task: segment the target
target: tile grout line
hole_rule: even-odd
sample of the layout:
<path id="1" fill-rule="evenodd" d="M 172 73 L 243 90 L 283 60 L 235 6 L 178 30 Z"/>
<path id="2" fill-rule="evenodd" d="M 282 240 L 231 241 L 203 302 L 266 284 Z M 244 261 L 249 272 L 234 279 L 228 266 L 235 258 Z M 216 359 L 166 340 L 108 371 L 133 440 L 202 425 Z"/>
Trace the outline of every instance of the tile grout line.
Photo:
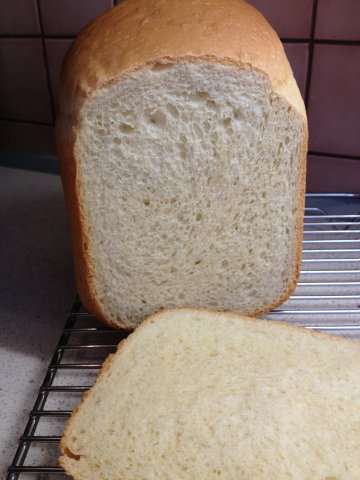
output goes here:
<path id="1" fill-rule="evenodd" d="M 301 38 L 281 38 L 282 43 L 294 44 L 311 43 L 314 45 L 327 45 L 348 46 L 360 46 L 360 40 L 356 40 L 328 39 L 321 39 Z"/>
<path id="2" fill-rule="evenodd" d="M 65 35 L 57 34 L 5 34 L 0 34 L 0 39 L 40 39 L 44 37 L 46 39 L 59 39 L 57 40 L 68 39 L 72 40 L 77 36 L 75 35 L 69 35 L 63 34 Z"/>
<path id="3" fill-rule="evenodd" d="M 317 18 L 318 0 L 313 0 L 312 16 L 311 23 L 310 35 L 309 52 L 306 81 L 304 100 L 306 109 L 308 110 L 310 90 L 311 81 L 312 73 L 313 59 L 314 53 L 316 20 Z"/>
<path id="4" fill-rule="evenodd" d="M 349 160 L 354 160 L 358 161 L 360 160 L 360 156 L 354 155 L 349 155 L 333 153 L 331 153 L 321 152 L 308 150 L 308 155 L 316 156 L 321 157 L 325 157 L 342 159 Z"/>
<path id="5" fill-rule="evenodd" d="M 11 118 L 3 117 L 0 116 L 0 122 L 18 123 L 23 124 L 33 125 L 44 126 L 48 126 L 52 127 L 54 126 L 54 122 L 45 122 L 32 120 L 16 119 Z"/>
<path id="6" fill-rule="evenodd" d="M 312 43 L 315 45 L 324 45 L 347 46 L 360 46 L 360 40 L 331 39 L 314 39 L 303 37 L 296 38 L 286 37 L 280 37 L 281 43 L 295 44 Z M 31 39 L 40 39 L 44 38 L 45 40 L 49 39 L 54 40 L 74 40 L 76 37 L 76 35 L 47 34 L 42 35 L 36 34 L 0 34 L 0 39 L 12 39 L 16 40 Z M 117 4 L 113 5 L 116 6 Z"/>
<path id="7" fill-rule="evenodd" d="M 47 55 L 45 40 L 43 25 L 43 21 L 41 11 L 40 4 L 40 0 L 36 0 L 35 4 L 36 6 L 39 22 L 41 34 L 41 39 L 43 54 L 44 63 L 46 74 L 47 83 L 49 96 L 50 98 L 50 103 L 53 123 L 55 121 L 56 114 L 55 110 L 55 106 L 52 89 L 51 84 L 50 74 Z"/>

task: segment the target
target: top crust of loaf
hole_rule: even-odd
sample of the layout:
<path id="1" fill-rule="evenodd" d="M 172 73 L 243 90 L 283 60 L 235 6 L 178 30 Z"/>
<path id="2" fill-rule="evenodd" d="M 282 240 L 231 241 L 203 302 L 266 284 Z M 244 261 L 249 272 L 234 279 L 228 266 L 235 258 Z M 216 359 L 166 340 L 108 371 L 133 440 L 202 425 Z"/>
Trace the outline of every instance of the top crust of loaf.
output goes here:
<path id="1" fill-rule="evenodd" d="M 120 77 L 148 64 L 172 63 L 181 60 L 204 60 L 217 63 L 230 64 L 259 71 L 267 76 L 274 91 L 283 97 L 306 119 L 305 108 L 289 64 L 278 36 L 261 14 L 255 9 L 242 0 L 125 0 L 85 28 L 73 44 L 66 58 L 62 73 L 60 95 L 60 108 L 62 114 L 77 117 L 83 102 L 97 91 Z"/>

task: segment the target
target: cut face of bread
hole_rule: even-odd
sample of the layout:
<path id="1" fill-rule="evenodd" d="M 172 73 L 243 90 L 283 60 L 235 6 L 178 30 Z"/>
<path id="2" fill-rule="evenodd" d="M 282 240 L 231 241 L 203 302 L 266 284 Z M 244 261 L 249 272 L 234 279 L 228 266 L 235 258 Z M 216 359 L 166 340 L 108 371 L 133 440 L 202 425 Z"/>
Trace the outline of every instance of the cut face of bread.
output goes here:
<path id="1" fill-rule="evenodd" d="M 358 480 L 360 476 L 359 446 L 360 439 L 360 347 L 358 343 L 285 325 L 217 312 L 180 310 L 155 315 L 135 331 L 107 361 L 96 383 L 68 423 L 61 443 L 62 455 L 59 463 L 77 480 L 203 479 L 246 480 Z"/>
<path id="2" fill-rule="evenodd" d="M 295 286 L 300 260 L 304 184 L 304 155 L 306 128 L 303 116 L 287 101 L 272 90 L 267 76 L 253 70 L 203 61 L 182 61 L 172 64 L 155 64 L 138 70 L 94 94 L 83 104 L 74 150 L 77 163 L 77 185 L 82 217 L 87 235 L 88 260 L 92 276 L 91 292 L 105 318 L 117 325 L 136 326 L 143 317 L 162 308 L 193 306 L 230 310 L 252 315 L 268 310 L 286 298 Z"/>

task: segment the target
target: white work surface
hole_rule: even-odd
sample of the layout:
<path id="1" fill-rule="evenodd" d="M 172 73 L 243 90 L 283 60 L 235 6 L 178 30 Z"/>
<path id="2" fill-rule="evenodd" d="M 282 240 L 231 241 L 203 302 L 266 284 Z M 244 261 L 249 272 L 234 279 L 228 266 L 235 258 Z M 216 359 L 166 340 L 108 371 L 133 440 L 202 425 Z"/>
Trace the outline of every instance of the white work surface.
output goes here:
<path id="1" fill-rule="evenodd" d="M 14 456 L 19 438 L 26 424 L 28 413 L 32 408 L 49 362 L 58 340 L 76 293 L 72 263 L 70 244 L 60 177 L 56 175 L 0 167 L 0 343 L 0 478 L 4 478 L 8 467 Z"/>

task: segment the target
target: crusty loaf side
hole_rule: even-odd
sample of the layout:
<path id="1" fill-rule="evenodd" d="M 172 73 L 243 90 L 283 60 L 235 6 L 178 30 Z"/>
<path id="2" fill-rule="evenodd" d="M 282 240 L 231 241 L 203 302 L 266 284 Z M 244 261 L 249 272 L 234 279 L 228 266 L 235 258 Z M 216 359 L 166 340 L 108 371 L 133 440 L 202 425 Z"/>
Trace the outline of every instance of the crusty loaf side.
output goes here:
<path id="1" fill-rule="evenodd" d="M 358 449 L 360 438 L 360 343 L 279 323 L 257 320 L 234 314 L 199 310 L 178 310 L 165 312 L 152 316 L 120 345 L 117 352 L 107 360 L 94 386 L 87 394 L 68 422 L 62 439 L 60 465 L 77 480 L 133 480 L 145 478 L 250 480 L 286 479 L 323 480 L 327 479 L 356 480 L 360 477 Z"/>
<path id="2" fill-rule="evenodd" d="M 72 233 L 75 264 L 79 293 L 86 307 L 99 318 L 115 326 L 133 328 L 147 315 L 161 308 L 188 306 L 235 310 L 251 315 L 263 313 L 284 301 L 294 289 L 299 274 L 304 201 L 307 128 L 304 106 L 279 39 L 260 14 L 244 2 L 236 0 L 189 1 L 134 0 L 124 2 L 91 24 L 74 43 L 67 57 L 62 76 L 61 111 L 57 121 L 57 141 Z M 255 236 L 242 230 L 250 222 L 257 225 L 263 244 L 259 252 L 268 244 L 268 253 L 262 259 L 263 271 L 258 268 L 257 250 L 246 240 Z M 248 204 L 257 206 L 256 219 L 262 210 L 271 219 L 276 208 L 285 209 L 284 217 L 273 230 L 265 223 L 251 221 Z M 231 232 L 230 218 L 224 225 L 220 214 L 228 209 L 236 221 L 243 219 L 238 236 L 241 245 L 236 253 L 237 238 Z M 170 256 L 171 243 L 186 258 L 176 259 L 163 267 L 161 256 Z M 180 244 L 165 238 L 172 216 L 179 218 L 179 224 L 169 228 L 172 238 L 181 238 Z M 284 250 L 284 261 L 271 260 L 272 250 Z M 185 210 L 167 213 L 168 202 Z M 118 213 L 103 227 L 109 209 Z M 223 231 L 226 242 L 221 243 L 214 229 Z M 190 209 L 196 209 L 194 222 L 186 218 Z M 270 286 L 277 277 L 279 286 L 270 293 Z M 184 222 L 191 233 L 185 237 L 182 230 Z M 195 244 L 192 253 L 185 251 L 189 243 Z M 256 275 L 248 274 L 255 261 Z M 189 201 L 189 190 L 199 197 Z M 144 239 L 141 252 L 135 244 Z M 149 212 L 153 207 L 154 213 L 149 224 Z M 152 239 L 146 234 L 155 227 Z M 236 212 L 236 201 L 243 204 Z M 204 217 L 208 203 L 212 205 Z"/>

